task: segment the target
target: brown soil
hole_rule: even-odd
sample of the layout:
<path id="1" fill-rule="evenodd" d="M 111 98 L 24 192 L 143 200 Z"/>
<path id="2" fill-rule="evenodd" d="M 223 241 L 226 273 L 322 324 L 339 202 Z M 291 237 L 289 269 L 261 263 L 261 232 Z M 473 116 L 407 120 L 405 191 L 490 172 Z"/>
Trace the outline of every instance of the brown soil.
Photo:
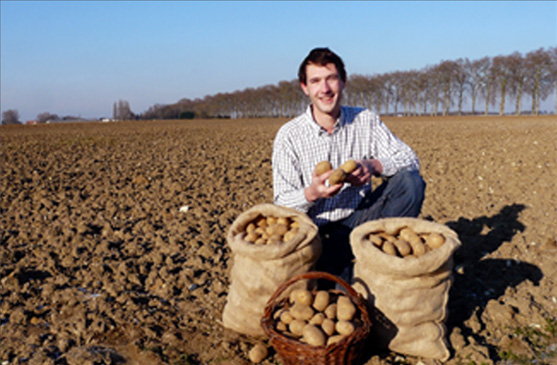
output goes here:
<path id="1" fill-rule="evenodd" d="M 223 329 L 221 315 L 227 296 L 231 255 L 224 236 L 231 223 L 243 211 L 256 204 L 272 202 L 271 148 L 274 135 L 284 120 L 218 121 L 187 121 L 81 124 L 1 127 L 0 363 L 4 364 L 239 364 L 248 363 L 247 352 L 257 340 Z M 524 359 L 535 359 L 549 364 L 557 360 L 535 351 L 555 352 L 555 314 L 557 310 L 557 184 L 557 118 L 551 117 L 386 118 L 391 129 L 418 152 L 422 165 L 422 173 L 428 185 L 422 217 L 445 224 L 457 232 L 464 246 L 455 254 L 455 276 L 449 300 L 448 337 L 452 344 L 452 357 L 446 364 L 503 363 L 503 351 Z M 425 363 L 429 360 L 388 353 L 366 355 L 365 364 Z M 281 363 L 273 351 L 264 364 Z"/>

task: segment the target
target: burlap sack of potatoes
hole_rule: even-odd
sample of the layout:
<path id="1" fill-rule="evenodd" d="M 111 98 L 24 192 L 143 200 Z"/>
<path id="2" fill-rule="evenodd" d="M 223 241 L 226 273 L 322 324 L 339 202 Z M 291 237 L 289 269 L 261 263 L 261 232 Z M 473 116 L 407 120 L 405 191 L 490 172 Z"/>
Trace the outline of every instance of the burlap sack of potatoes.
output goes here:
<path id="1" fill-rule="evenodd" d="M 321 243 L 317 227 L 308 216 L 296 210 L 271 204 L 261 204 L 255 206 L 239 215 L 228 230 L 227 241 L 231 249 L 233 257 L 233 263 L 230 275 L 231 282 L 226 304 L 223 311 L 223 325 L 237 332 L 253 336 L 264 335 L 259 321 L 263 316 L 266 303 L 279 286 L 293 276 L 310 271 L 314 266 L 321 253 Z M 259 215 L 277 217 L 288 217 L 299 222 L 300 227 L 297 235 L 289 241 L 268 245 L 258 245 L 245 241 L 245 227 Z M 300 282 L 298 287 L 308 284 Z"/>
<path id="2" fill-rule="evenodd" d="M 452 282 L 453 254 L 456 248 L 461 244 L 456 233 L 444 225 L 415 218 L 386 218 L 365 223 L 355 228 L 350 235 L 350 242 L 355 258 L 353 287 L 367 300 L 373 324 L 370 335 L 371 340 L 379 347 L 386 348 L 398 353 L 445 361 L 450 357 L 446 336 L 445 321 L 447 317 L 447 305 L 450 287 Z M 419 257 L 410 257 L 402 258 L 385 254 L 365 238 L 372 232 L 382 231 L 391 232 L 405 226 L 411 227 L 416 233 L 439 232 L 447 239 L 443 245 Z"/>

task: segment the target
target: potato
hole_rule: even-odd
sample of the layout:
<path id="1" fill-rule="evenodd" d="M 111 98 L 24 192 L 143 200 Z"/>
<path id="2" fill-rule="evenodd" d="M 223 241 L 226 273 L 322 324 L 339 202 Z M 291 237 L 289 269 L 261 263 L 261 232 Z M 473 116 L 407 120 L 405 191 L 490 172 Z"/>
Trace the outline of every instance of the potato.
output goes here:
<path id="1" fill-rule="evenodd" d="M 389 234 L 385 232 L 382 232 L 377 235 L 386 241 L 390 241 L 388 242 L 394 243 L 395 240 L 396 242 L 397 237 L 396 239 L 395 235 Z"/>
<path id="2" fill-rule="evenodd" d="M 328 306 L 327 307 L 324 311 L 325 316 L 330 319 L 336 319 L 337 311 L 337 304 L 335 303 L 333 303 Z"/>
<path id="3" fill-rule="evenodd" d="M 410 227 L 405 227 L 401 229 L 398 235 L 398 236 L 408 242 L 418 236 Z"/>
<path id="4" fill-rule="evenodd" d="M 276 234 L 282 237 L 289 229 L 288 226 L 283 224 L 275 223 L 276 224 L 269 225 L 267 226 L 265 232 L 271 236 Z"/>
<path id="5" fill-rule="evenodd" d="M 406 226 L 401 227 L 397 226 L 392 226 L 388 227 L 385 227 L 385 233 L 392 236 L 398 236 L 400 232 L 400 230 Z"/>
<path id="6" fill-rule="evenodd" d="M 246 227 L 245 231 L 249 234 L 250 233 L 254 232 L 256 228 L 256 226 L 254 222 L 250 222 Z"/>
<path id="7" fill-rule="evenodd" d="M 417 235 L 410 241 L 408 241 L 411 247 L 412 247 L 413 255 L 418 256 L 418 257 L 426 253 L 426 246 L 418 235 Z"/>
<path id="8" fill-rule="evenodd" d="M 292 228 L 284 234 L 283 239 L 284 242 L 288 242 L 292 240 L 297 234 L 298 233 L 298 229 L 296 228 Z"/>
<path id="9" fill-rule="evenodd" d="M 344 182 L 344 180 L 346 177 L 346 173 L 341 169 L 336 169 L 330 176 L 328 180 L 329 186 L 333 186 Z"/>
<path id="10" fill-rule="evenodd" d="M 406 257 L 412 253 L 412 249 L 408 242 L 402 239 L 398 239 L 393 242 L 393 243 L 396 248 L 398 252 L 402 257 Z"/>
<path id="11" fill-rule="evenodd" d="M 353 172 L 358 166 L 358 165 L 356 161 L 351 159 L 342 164 L 340 167 L 347 175 Z"/>
<path id="12" fill-rule="evenodd" d="M 371 234 L 368 238 L 370 242 L 374 245 L 379 248 L 381 248 L 383 243 L 383 239 L 379 236 L 377 235 Z"/>
<path id="13" fill-rule="evenodd" d="M 322 330 L 329 336 L 333 335 L 335 333 L 335 329 L 336 325 L 334 321 L 332 319 L 326 318 L 323 321 L 323 323 L 321 325 Z"/>
<path id="14" fill-rule="evenodd" d="M 289 311 L 284 311 L 280 316 L 280 321 L 288 325 L 294 321 L 294 317 L 292 315 Z"/>
<path id="15" fill-rule="evenodd" d="M 288 328 L 286 324 L 284 322 L 280 321 L 276 323 L 276 329 L 280 332 L 284 332 L 288 330 Z"/>
<path id="16" fill-rule="evenodd" d="M 294 318 L 295 319 L 299 319 L 307 321 L 311 319 L 314 315 L 315 313 L 313 309 L 308 305 L 304 304 L 300 302 L 296 302 L 290 309 L 290 313 Z"/>
<path id="17" fill-rule="evenodd" d="M 326 337 L 324 333 L 316 326 L 311 324 L 308 324 L 303 328 L 302 333 L 303 338 L 308 345 L 317 346 L 324 346 L 326 343 Z"/>
<path id="18" fill-rule="evenodd" d="M 294 289 L 290 294 L 289 299 L 291 304 L 292 303 L 300 303 L 304 304 L 308 306 L 311 306 L 313 302 L 313 295 L 309 290 L 305 289 Z"/>
<path id="19" fill-rule="evenodd" d="M 426 244 L 432 248 L 438 248 L 442 246 L 445 242 L 445 238 L 440 234 L 435 232 L 433 232 L 428 235 L 425 237 Z"/>
<path id="20" fill-rule="evenodd" d="M 289 227 L 291 223 L 290 218 L 286 217 L 280 217 L 278 218 L 277 219 L 277 224 L 282 224 L 288 227 Z"/>
<path id="21" fill-rule="evenodd" d="M 349 321 L 341 320 L 336 323 L 335 329 L 339 334 L 347 336 L 353 333 L 355 329 L 354 324 Z"/>
<path id="22" fill-rule="evenodd" d="M 263 360 L 268 356 L 268 349 L 262 344 L 257 344 L 250 350 L 249 355 L 249 359 L 254 363 L 259 363 Z"/>
<path id="23" fill-rule="evenodd" d="M 326 345 L 328 346 L 336 343 L 339 342 L 347 336 L 341 335 L 333 335 L 335 336 L 331 336 L 327 339 L 327 343 Z"/>
<path id="24" fill-rule="evenodd" d="M 267 225 L 267 219 L 265 217 L 261 216 L 260 215 L 257 219 L 256 217 L 255 223 L 257 227 L 266 227 Z"/>
<path id="25" fill-rule="evenodd" d="M 352 302 L 347 296 L 341 295 L 337 300 L 337 317 L 339 321 L 351 321 L 354 316 L 356 312 L 356 306 Z"/>
<path id="26" fill-rule="evenodd" d="M 272 314 L 272 318 L 275 320 L 280 319 L 280 316 L 284 313 L 288 311 L 286 308 L 283 307 L 277 310 Z"/>
<path id="27" fill-rule="evenodd" d="M 385 241 L 383 244 L 382 248 L 383 252 L 390 255 L 397 256 L 397 252 L 393 243 L 389 241 Z"/>
<path id="28" fill-rule="evenodd" d="M 249 242 L 252 243 L 256 242 L 257 239 L 260 238 L 260 235 L 253 231 L 253 232 L 247 234 L 244 239 Z"/>
<path id="29" fill-rule="evenodd" d="M 315 314 L 309 321 L 310 324 L 319 325 L 321 325 L 325 319 L 325 315 L 321 312 L 319 312 Z"/>
<path id="30" fill-rule="evenodd" d="M 303 320 L 297 319 L 296 319 L 289 324 L 289 331 L 293 334 L 297 336 L 302 336 L 303 332 L 303 328 L 307 325 L 307 322 Z"/>
<path id="31" fill-rule="evenodd" d="M 328 161 L 322 161 L 317 164 L 315 168 L 315 173 L 317 176 L 321 175 L 326 172 L 332 170 L 332 166 L 330 162 Z"/>
<path id="32" fill-rule="evenodd" d="M 328 291 L 321 290 L 316 293 L 313 303 L 313 308 L 321 312 L 325 310 L 325 309 L 330 303 L 330 296 Z"/>
<path id="33" fill-rule="evenodd" d="M 262 237 L 258 238 L 254 243 L 256 245 L 266 245 L 267 243 L 267 239 Z"/>

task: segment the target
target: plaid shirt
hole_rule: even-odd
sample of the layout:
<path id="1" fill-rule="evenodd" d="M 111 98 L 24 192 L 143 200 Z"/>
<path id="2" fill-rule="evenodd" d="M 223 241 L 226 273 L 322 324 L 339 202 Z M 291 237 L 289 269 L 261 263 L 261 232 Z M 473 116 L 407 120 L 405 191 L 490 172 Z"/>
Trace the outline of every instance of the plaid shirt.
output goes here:
<path id="1" fill-rule="evenodd" d="M 346 183 L 338 194 L 328 199 L 320 199 L 312 203 L 307 201 L 304 195 L 304 189 L 310 185 L 312 173 L 317 163 L 325 160 L 330 161 L 334 169 L 349 159 L 359 160 L 375 158 L 382 163 L 384 176 L 391 176 L 405 168 L 419 170 L 420 165 L 415 152 L 392 133 L 376 114 L 367 109 L 342 106 L 340 117 L 330 135 L 314 121 L 310 105 L 305 113 L 283 125 L 279 130 L 274 141 L 272 158 L 274 199 L 275 204 L 294 208 L 307 214 L 318 226 L 343 219 L 352 214 L 362 199 L 371 189 L 371 181 L 363 186 L 353 186 Z"/>

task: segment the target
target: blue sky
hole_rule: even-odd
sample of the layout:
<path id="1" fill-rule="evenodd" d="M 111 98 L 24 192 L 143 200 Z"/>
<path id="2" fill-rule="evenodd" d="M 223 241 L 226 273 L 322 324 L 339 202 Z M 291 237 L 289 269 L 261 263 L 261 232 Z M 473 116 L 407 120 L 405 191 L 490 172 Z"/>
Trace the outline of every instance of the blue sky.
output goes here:
<path id="1" fill-rule="evenodd" d="M 1 0 L 1 110 L 18 109 L 21 120 L 33 119 L 42 112 L 95 118 L 112 115 L 112 104 L 120 99 L 128 101 L 134 113 L 142 113 L 152 105 L 173 103 L 182 98 L 199 98 L 220 92 L 229 92 L 295 79 L 298 66 L 309 50 L 317 46 L 328 46 L 344 59 L 348 73 L 370 74 L 422 68 L 442 61 L 463 58 L 476 59 L 486 56 L 507 55 L 517 51 L 522 53 L 557 46 L 557 1 L 549 1 L 229 1 L 11 1 Z"/>

